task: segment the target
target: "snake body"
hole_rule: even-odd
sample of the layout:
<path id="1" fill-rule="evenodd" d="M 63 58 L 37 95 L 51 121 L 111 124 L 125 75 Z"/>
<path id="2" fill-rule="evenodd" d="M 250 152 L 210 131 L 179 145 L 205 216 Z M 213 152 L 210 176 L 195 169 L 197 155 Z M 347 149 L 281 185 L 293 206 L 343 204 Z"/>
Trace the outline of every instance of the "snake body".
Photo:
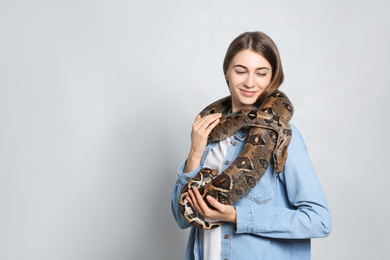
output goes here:
<path id="1" fill-rule="evenodd" d="M 207 106 L 200 114 L 202 117 L 214 113 L 221 113 L 223 114 L 217 126 L 213 129 L 209 135 L 209 141 L 219 141 L 233 135 L 242 128 L 247 126 L 251 127 L 240 155 L 236 159 L 225 171 L 218 175 L 216 171 L 212 169 L 206 168 L 201 169 L 183 188 L 179 199 L 180 210 L 184 217 L 188 222 L 196 227 L 203 229 L 212 229 L 222 225 L 223 221 L 212 222 L 208 222 L 197 215 L 186 198 L 189 190 L 194 187 L 198 189 L 204 200 L 207 195 L 211 195 L 221 203 L 227 205 L 231 205 L 243 198 L 258 182 L 264 174 L 272 158 L 274 163 L 275 170 L 280 173 L 282 171 L 287 158 L 287 149 L 291 139 L 292 134 L 289 122 L 291 120 L 294 110 L 292 104 L 284 93 L 280 91 L 275 91 L 272 95 L 265 99 L 260 105 L 258 110 L 241 110 L 231 114 L 227 114 L 231 107 L 231 96 L 223 98 Z M 204 201 L 211 207 L 207 200 Z"/>

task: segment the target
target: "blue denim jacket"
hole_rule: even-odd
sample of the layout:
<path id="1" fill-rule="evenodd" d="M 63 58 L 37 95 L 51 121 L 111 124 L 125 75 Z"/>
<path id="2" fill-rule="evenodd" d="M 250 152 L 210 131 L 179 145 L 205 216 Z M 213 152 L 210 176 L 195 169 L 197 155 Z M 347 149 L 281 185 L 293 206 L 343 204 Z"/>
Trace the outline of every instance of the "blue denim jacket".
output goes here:
<path id="1" fill-rule="evenodd" d="M 310 238 L 324 237 L 329 235 L 331 228 L 331 216 L 326 199 L 308 156 L 304 141 L 296 127 L 292 125 L 292 139 L 288 149 L 288 159 L 282 172 L 278 174 L 271 163 L 261 180 L 243 199 L 233 205 L 236 209 L 237 215 L 237 224 L 226 222 L 222 225 L 222 232 L 221 259 L 235 260 L 246 259 L 285 260 L 291 259 L 301 260 L 310 259 Z M 207 154 L 217 143 L 208 143 L 199 167 L 188 173 L 183 173 L 186 161 L 178 168 L 178 179 L 173 188 L 171 205 L 173 215 L 180 228 L 186 228 L 191 227 L 185 258 L 186 260 L 195 259 L 201 259 L 198 230 L 187 222 L 183 217 L 179 209 L 179 196 L 183 187 L 203 166 Z M 248 130 L 240 130 L 234 137 L 232 142 L 236 145 L 231 145 L 225 160 L 230 163 L 223 165 L 223 171 L 236 159 L 243 147 Z"/>

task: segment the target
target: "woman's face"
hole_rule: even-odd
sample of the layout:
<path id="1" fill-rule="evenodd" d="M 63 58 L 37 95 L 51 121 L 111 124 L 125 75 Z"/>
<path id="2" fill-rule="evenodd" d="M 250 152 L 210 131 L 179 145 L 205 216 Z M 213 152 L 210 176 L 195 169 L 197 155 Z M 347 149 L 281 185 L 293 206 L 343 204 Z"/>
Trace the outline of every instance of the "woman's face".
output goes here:
<path id="1" fill-rule="evenodd" d="M 271 66 L 267 60 L 257 52 L 248 49 L 239 52 L 234 56 L 227 72 L 226 77 L 232 97 L 232 111 L 234 112 L 243 108 L 252 109 L 253 104 L 255 103 L 260 95 L 268 86 L 271 80 L 272 74 Z"/>

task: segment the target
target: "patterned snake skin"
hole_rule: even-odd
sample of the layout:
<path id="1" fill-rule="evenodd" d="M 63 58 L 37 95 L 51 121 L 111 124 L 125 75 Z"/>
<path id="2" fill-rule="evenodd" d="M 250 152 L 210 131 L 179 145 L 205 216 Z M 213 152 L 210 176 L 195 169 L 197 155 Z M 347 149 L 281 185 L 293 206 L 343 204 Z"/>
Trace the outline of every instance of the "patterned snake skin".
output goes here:
<path id="1" fill-rule="evenodd" d="M 196 227 L 203 229 L 212 229 L 221 225 L 224 221 L 212 222 L 208 222 L 197 215 L 186 198 L 189 190 L 194 187 L 199 189 L 200 193 L 205 200 L 207 195 L 211 195 L 221 203 L 227 205 L 231 205 L 243 198 L 258 182 L 265 172 L 270 162 L 272 155 L 275 169 L 279 173 L 282 171 L 287 158 L 287 149 L 291 139 L 292 134 L 289 122 L 292 117 L 294 109 L 291 103 L 285 94 L 280 91 L 275 91 L 272 95 L 262 102 L 258 110 L 241 110 L 228 115 L 227 114 L 231 107 L 231 96 L 218 100 L 207 107 L 200 113 L 202 117 L 214 113 L 222 113 L 223 115 L 218 125 L 213 129 L 209 135 L 210 141 L 219 141 L 233 135 L 245 126 L 250 126 L 251 128 L 241 153 L 233 163 L 223 172 L 219 176 L 215 170 L 207 168 L 201 169 L 194 178 L 187 183 L 182 190 L 179 200 L 181 213 L 188 222 Z M 209 207 L 213 208 L 206 199 L 205 201 Z"/>

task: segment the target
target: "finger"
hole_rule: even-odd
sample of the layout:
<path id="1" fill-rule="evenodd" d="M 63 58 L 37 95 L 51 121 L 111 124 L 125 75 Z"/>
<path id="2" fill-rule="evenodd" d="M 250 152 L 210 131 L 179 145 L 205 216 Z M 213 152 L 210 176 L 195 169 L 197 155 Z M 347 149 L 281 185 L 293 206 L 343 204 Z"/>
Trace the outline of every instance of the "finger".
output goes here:
<path id="1" fill-rule="evenodd" d="M 196 211 L 201 214 L 204 215 L 204 214 L 200 207 L 199 206 L 197 199 L 193 191 L 190 188 L 189 192 L 190 198 L 192 202 L 192 204 L 191 204 Z"/>
<path id="2" fill-rule="evenodd" d="M 186 196 L 187 201 L 189 202 L 192 207 L 193 207 L 193 204 L 191 199 L 190 196 Z"/>
<path id="3" fill-rule="evenodd" d="M 204 118 L 204 120 L 200 120 L 199 122 L 199 126 L 204 129 L 206 129 L 213 123 L 221 117 L 223 115 L 220 113 L 215 113 L 217 114 L 212 114 L 207 116 L 202 118 L 202 119 Z"/>
<path id="4" fill-rule="evenodd" d="M 201 196 L 197 196 L 196 193 L 200 194 L 197 188 L 193 188 L 192 187 L 193 201 L 197 201 L 196 202 L 197 211 L 204 216 L 205 216 L 205 212 L 206 213 L 200 205 L 205 202 Z"/>
<path id="5" fill-rule="evenodd" d="M 193 189 L 195 195 L 198 202 L 198 206 L 200 207 L 201 211 L 208 215 L 209 212 L 213 210 L 211 209 L 210 209 L 206 203 L 203 199 L 203 198 L 198 190 L 199 189 Z"/>
<path id="6" fill-rule="evenodd" d="M 193 123 L 193 126 L 197 126 L 202 127 L 204 124 L 206 128 L 209 124 L 210 124 L 215 120 L 221 117 L 223 115 L 220 113 L 216 113 L 214 114 L 210 114 L 203 117 L 200 117 L 199 120 L 197 116 L 197 120 Z"/>
<path id="7" fill-rule="evenodd" d="M 220 119 L 215 120 L 213 123 L 211 123 L 206 129 L 206 130 L 209 134 L 216 126 L 220 121 Z"/>
<path id="8" fill-rule="evenodd" d="M 199 212 L 199 209 L 195 206 L 193 201 L 190 196 L 187 196 L 186 198 L 187 200 L 190 204 L 193 209 L 197 212 Z"/>
<path id="9" fill-rule="evenodd" d="M 206 198 L 207 200 L 210 204 L 212 206 L 217 210 L 221 212 L 223 212 L 224 208 L 225 205 L 219 202 L 213 197 L 209 195 Z"/>
<path id="10" fill-rule="evenodd" d="M 196 122 L 201 119 L 201 115 L 199 114 L 198 114 L 194 122 Z"/>
<path id="11" fill-rule="evenodd" d="M 202 123 L 205 119 L 205 117 L 203 117 L 199 114 L 198 114 L 193 124 L 193 128 L 194 127 Z"/>

